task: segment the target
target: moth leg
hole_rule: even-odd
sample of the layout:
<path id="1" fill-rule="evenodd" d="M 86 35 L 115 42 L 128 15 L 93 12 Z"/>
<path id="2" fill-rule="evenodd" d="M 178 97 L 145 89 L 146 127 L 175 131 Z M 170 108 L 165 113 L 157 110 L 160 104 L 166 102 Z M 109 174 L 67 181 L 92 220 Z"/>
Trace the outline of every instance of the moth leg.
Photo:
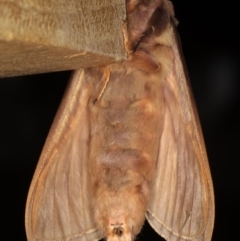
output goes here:
<path id="1" fill-rule="evenodd" d="M 129 39 L 129 37 L 127 25 L 127 21 L 125 20 L 123 24 L 123 28 L 122 29 L 124 38 L 124 42 L 125 48 L 127 52 L 128 56 L 129 55 L 133 52 L 132 49 L 131 43 Z"/>
<path id="2" fill-rule="evenodd" d="M 94 99 L 93 104 L 94 104 L 99 101 L 99 100 L 102 96 L 106 88 L 108 82 L 110 78 L 110 72 L 109 68 L 105 67 L 103 71 L 103 76 L 101 82 L 102 80 L 102 86 L 101 84 L 100 92 L 97 98 Z"/>

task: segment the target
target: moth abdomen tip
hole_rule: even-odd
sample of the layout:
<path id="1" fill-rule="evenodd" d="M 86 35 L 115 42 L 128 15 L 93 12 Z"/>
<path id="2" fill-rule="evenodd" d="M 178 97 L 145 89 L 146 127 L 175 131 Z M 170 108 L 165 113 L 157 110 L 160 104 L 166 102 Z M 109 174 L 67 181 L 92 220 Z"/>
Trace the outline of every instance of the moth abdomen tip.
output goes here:
<path id="1" fill-rule="evenodd" d="M 116 241 L 114 240 L 121 241 L 131 241 L 133 240 L 132 237 L 133 236 L 130 230 L 130 229 L 125 222 L 119 224 L 118 222 L 114 222 L 116 223 L 111 223 L 108 228 L 109 228 L 108 232 L 107 241 Z"/>
<path id="2" fill-rule="evenodd" d="M 124 231 L 122 227 L 114 227 L 112 230 L 112 234 L 115 235 L 119 236 L 120 238 L 122 236 Z"/>

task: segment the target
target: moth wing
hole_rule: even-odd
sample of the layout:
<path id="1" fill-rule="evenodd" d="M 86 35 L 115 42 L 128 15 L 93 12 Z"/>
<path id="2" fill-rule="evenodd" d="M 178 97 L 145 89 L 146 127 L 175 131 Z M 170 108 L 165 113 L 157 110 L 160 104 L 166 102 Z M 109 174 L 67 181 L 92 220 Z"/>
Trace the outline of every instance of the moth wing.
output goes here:
<path id="1" fill-rule="evenodd" d="M 68 240 L 75 241 L 91 241 L 103 238 L 98 231 L 96 225 L 93 220 L 93 208 L 91 205 L 91 195 L 89 186 L 88 159 L 89 135 L 89 115 L 87 107 L 91 90 L 91 86 L 84 79 L 84 71 L 80 71 L 75 72 L 55 119 L 49 135 L 46 142 L 32 181 L 28 196 L 26 211 L 26 228 L 27 236 L 29 241 L 47 240 L 50 241 L 64 241 Z"/>
<path id="2" fill-rule="evenodd" d="M 180 42 L 174 25 L 172 24 L 168 30 L 171 38 L 171 48 L 175 58 L 172 58 L 172 68 L 165 79 L 163 90 L 166 107 L 164 111 L 163 130 L 160 140 L 159 152 L 156 169 L 156 176 L 153 185 L 152 197 L 147 211 L 146 216 L 150 224 L 158 234 L 162 236 L 169 241 L 181 241 L 185 240 L 206 241 L 211 240 L 214 218 L 214 198 L 212 182 L 207 157 L 198 117 L 192 99 L 187 79 L 187 74 L 183 64 Z"/>

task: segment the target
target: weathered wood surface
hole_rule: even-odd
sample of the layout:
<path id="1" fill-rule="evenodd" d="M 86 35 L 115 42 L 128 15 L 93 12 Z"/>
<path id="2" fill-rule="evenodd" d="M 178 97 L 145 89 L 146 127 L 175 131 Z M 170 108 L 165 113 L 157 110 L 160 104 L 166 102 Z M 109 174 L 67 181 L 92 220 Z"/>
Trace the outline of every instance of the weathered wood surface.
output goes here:
<path id="1" fill-rule="evenodd" d="M 107 64 L 117 60 L 124 59 L 126 55 L 123 38 L 123 22 L 126 16 L 125 7 L 125 0 L 25 0 L 0 0 L 0 77 L 21 75 L 54 71 L 77 69 L 83 67 L 89 67 Z"/>

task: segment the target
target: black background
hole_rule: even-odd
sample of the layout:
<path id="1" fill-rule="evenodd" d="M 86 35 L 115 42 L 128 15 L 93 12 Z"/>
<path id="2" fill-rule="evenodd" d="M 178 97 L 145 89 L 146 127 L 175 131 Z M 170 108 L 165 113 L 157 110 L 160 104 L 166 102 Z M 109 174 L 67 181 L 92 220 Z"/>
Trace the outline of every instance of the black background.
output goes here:
<path id="1" fill-rule="evenodd" d="M 216 218 L 212 241 L 227 240 L 239 240 L 238 233 L 239 218 L 240 189 L 239 172 L 237 164 L 240 160 L 238 153 L 240 148 L 239 127 L 240 86 L 239 45 L 239 15 L 233 1 L 190 1 L 185 0 L 179 1 L 174 1 L 176 15 L 180 23 L 178 28 L 182 42 L 183 50 L 188 68 L 192 86 L 198 109 L 208 154 L 215 189 L 216 207 Z M 45 74 L 3 79 L 0 80 L 0 160 L 1 210 L 1 240 L 11 240 L 26 241 L 24 227 L 24 212 L 27 193 L 33 173 L 50 126 L 60 101 L 70 74 L 69 72 Z M 151 230 L 149 233 L 149 227 L 145 225 L 143 231 L 136 240 L 163 240 Z"/>

